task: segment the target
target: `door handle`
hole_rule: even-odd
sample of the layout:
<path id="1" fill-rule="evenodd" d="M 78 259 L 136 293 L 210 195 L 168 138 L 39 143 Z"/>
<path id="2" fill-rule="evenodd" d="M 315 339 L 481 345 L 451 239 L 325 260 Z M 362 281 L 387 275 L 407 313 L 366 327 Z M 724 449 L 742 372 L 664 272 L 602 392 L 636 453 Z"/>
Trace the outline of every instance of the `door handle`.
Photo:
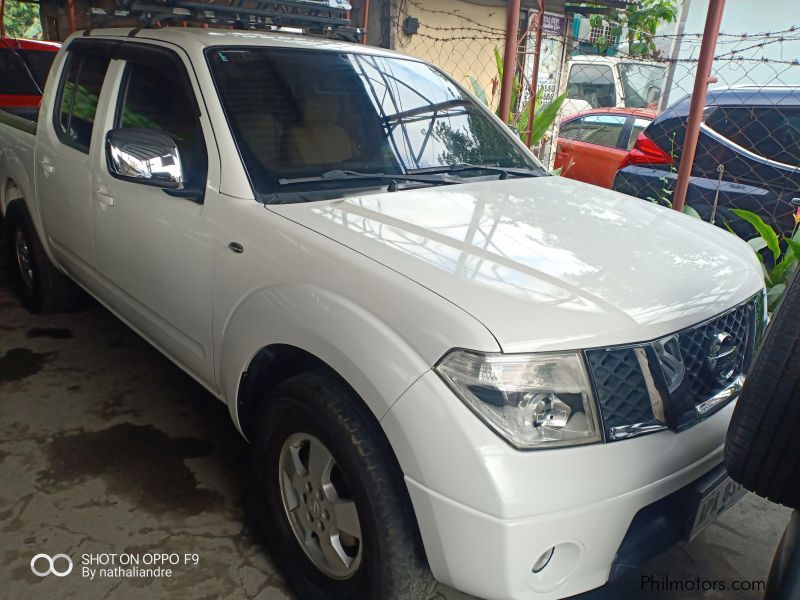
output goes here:
<path id="1" fill-rule="evenodd" d="M 49 161 L 46 157 L 39 160 L 39 164 L 44 174 L 47 175 L 54 173 L 55 167 Z"/>
<path id="2" fill-rule="evenodd" d="M 110 191 L 105 185 L 101 185 L 93 189 L 93 193 L 96 200 L 100 203 L 109 206 L 114 206 L 115 203 L 114 198 L 110 193 Z"/>

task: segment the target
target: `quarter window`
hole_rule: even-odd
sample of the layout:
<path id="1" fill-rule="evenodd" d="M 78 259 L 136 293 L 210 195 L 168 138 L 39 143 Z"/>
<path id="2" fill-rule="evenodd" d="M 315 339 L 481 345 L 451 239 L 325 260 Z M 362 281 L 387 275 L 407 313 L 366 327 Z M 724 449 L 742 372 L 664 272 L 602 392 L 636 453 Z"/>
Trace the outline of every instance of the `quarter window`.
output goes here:
<path id="1" fill-rule="evenodd" d="M 639 134 L 652 122 L 648 119 L 639 118 L 635 118 L 633 124 L 632 128 L 631 133 L 628 140 L 626 149 L 631 150 L 634 146 Z"/>
<path id="2" fill-rule="evenodd" d="M 100 92 L 109 63 L 109 58 L 94 56 L 84 56 L 71 54 L 66 66 L 59 91 L 56 131 L 62 142 L 88 154 Z"/>

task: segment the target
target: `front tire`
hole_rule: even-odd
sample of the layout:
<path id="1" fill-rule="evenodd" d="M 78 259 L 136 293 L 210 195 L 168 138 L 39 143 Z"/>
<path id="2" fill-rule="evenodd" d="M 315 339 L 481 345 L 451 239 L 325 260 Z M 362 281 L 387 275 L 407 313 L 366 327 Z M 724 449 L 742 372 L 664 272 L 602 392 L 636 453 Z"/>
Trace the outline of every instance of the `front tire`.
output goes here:
<path id="1" fill-rule="evenodd" d="M 725 464 L 730 476 L 749 490 L 772 501 L 800 510 L 800 392 L 800 273 L 795 273 L 785 290 L 748 375 L 734 411 L 727 433 L 725 448 Z"/>
<path id="2" fill-rule="evenodd" d="M 268 394 L 253 440 L 253 462 L 260 520 L 274 559 L 300 598 L 307 600 L 339 599 L 380 600 L 424 600 L 432 594 L 435 583 L 427 567 L 403 477 L 378 423 L 356 395 L 336 377 L 321 371 L 296 376 L 280 384 Z"/>
<path id="3" fill-rule="evenodd" d="M 9 205 L 4 223 L 7 263 L 16 287 L 24 305 L 32 312 L 45 314 L 71 311 L 78 307 L 81 296 L 81 290 L 51 263 L 38 237 L 28 210 L 21 201 L 17 200 Z"/>

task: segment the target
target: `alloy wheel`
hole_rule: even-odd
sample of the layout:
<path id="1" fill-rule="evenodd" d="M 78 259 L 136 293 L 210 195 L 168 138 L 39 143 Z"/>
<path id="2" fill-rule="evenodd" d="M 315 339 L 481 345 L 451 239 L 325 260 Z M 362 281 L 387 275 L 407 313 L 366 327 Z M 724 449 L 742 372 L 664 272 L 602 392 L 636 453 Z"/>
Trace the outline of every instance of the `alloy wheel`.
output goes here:
<path id="1" fill-rule="evenodd" d="M 33 291 L 34 287 L 34 275 L 31 250 L 25 237 L 21 229 L 17 228 L 15 232 L 14 242 L 16 259 L 19 271 L 25 288 L 29 291 Z"/>
<path id="2" fill-rule="evenodd" d="M 309 434 L 297 433 L 290 436 L 283 445 L 279 459 L 280 488 L 284 509 L 296 539 L 312 563 L 327 576 L 340 580 L 348 579 L 354 575 L 360 566 L 363 546 L 360 520 L 355 502 L 342 472 L 328 448 L 319 439 Z"/>

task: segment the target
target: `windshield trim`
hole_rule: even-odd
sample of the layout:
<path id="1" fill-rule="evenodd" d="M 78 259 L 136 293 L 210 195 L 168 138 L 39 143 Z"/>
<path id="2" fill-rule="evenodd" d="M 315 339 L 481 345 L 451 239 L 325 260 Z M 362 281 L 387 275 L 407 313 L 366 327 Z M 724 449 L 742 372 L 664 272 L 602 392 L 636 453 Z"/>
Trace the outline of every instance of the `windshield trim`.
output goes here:
<path id="1" fill-rule="evenodd" d="M 504 125 L 494 112 L 475 96 L 467 87 L 437 66 L 416 57 L 400 54 L 388 54 L 384 52 L 371 52 L 363 50 L 363 45 L 358 48 L 344 51 L 320 48 L 312 48 L 292 49 L 292 51 L 303 52 L 345 54 L 411 62 L 421 64 L 432 69 L 439 75 L 455 86 L 470 99 L 478 111 L 494 122 L 504 137 L 516 147 L 535 168 L 541 169 L 543 175 L 548 175 L 547 170 L 526 145 Z M 269 192 L 258 191 L 244 157 L 239 138 L 235 133 L 231 117 L 211 61 L 213 54 L 226 51 L 248 51 L 269 49 L 270 45 L 228 44 L 204 47 L 203 52 L 208 73 L 214 86 L 217 100 L 224 115 L 228 133 L 234 144 L 241 167 L 244 172 L 254 199 L 261 204 L 268 204 L 267 198 L 282 194 L 276 190 Z M 463 183 L 483 179 L 482 177 L 464 178 Z M 346 186 L 342 191 L 347 192 Z M 431 107 L 424 107 L 429 111 Z M 342 196 L 348 197 L 345 192 Z"/>

